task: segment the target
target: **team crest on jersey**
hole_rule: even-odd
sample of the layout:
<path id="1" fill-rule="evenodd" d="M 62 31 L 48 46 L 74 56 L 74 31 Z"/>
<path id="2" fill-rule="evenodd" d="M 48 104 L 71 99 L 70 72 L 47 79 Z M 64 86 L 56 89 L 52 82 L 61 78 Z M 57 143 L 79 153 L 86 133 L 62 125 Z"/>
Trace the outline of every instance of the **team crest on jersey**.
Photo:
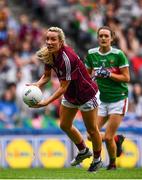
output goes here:
<path id="1" fill-rule="evenodd" d="M 96 66 L 98 65 L 98 62 L 93 62 L 93 65 Z"/>
<path id="2" fill-rule="evenodd" d="M 114 60 L 110 60 L 110 64 L 113 65 L 114 64 Z"/>

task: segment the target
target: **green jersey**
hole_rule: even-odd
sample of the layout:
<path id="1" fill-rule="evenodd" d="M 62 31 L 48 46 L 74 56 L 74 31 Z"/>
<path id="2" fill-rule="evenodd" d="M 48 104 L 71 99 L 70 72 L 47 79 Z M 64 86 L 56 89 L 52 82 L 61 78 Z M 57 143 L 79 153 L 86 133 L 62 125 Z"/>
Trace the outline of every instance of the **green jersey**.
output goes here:
<path id="1" fill-rule="evenodd" d="M 102 66 L 107 69 L 111 72 L 118 74 L 120 74 L 120 69 L 124 67 L 128 67 L 129 65 L 128 60 L 124 54 L 120 49 L 118 49 L 111 47 L 110 51 L 106 53 L 102 54 L 99 50 L 99 47 L 97 47 L 89 50 L 85 61 L 85 64 L 88 69 L 93 69 L 95 70 L 101 67 Z M 123 82 L 119 82 L 115 81 L 110 78 L 97 78 L 97 82 L 100 93 L 100 99 L 102 102 L 106 102 L 110 103 L 112 102 L 116 102 L 120 100 L 124 99 L 128 97 L 128 90 L 127 83 Z"/>

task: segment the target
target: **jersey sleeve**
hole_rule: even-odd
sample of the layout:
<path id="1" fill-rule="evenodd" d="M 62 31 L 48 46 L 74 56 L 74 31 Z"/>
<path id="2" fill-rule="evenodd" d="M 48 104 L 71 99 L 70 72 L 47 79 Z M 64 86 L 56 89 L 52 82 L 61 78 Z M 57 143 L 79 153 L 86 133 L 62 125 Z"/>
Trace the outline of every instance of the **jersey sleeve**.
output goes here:
<path id="1" fill-rule="evenodd" d="M 125 54 L 120 50 L 119 55 L 119 67 L 121 68 L 130 66 L 129 65 L 129 63 L 127 58 Z"/>
<path id="2" fill-rule="evenodd" d="M 85 59 L 85 65 L 87 69 L 93 69 L 93 62 L 91 58 L 91 54 L 88 53 Z"/>

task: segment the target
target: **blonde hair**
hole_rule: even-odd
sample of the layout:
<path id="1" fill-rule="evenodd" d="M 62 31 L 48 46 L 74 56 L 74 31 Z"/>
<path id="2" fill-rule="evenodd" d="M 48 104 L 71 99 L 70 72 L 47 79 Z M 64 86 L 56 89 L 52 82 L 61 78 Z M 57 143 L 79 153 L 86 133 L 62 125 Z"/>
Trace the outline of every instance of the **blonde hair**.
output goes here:
<path id="1" fill-rule="evenodd" d="M 47 32 L 50 32 L 48 31 L 53 32 L 57 32 L 58 34 L 59 40 L 63 41 L 63 44 L 66 44 L 65 35 L 62 29 L 58 27 L 51 27 L 49 28 L 48 28 Z"/>

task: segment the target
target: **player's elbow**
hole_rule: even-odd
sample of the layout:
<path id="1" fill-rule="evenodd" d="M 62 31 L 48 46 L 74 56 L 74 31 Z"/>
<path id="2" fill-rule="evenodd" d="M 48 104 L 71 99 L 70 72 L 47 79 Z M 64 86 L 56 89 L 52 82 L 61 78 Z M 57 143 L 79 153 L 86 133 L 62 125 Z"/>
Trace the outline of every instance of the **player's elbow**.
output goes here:
<path id="1" fill-rule="evenodd" d="M 130 81 L 130 76 L 126 76 L 125 78 L 125 82 L 129 83 Z"/>
<path id="2" fill-rule="evenodd" d="M 60 93 L 63 94 L 66 92 L 67 88 L 65 87 L 60 87 Z"/>

